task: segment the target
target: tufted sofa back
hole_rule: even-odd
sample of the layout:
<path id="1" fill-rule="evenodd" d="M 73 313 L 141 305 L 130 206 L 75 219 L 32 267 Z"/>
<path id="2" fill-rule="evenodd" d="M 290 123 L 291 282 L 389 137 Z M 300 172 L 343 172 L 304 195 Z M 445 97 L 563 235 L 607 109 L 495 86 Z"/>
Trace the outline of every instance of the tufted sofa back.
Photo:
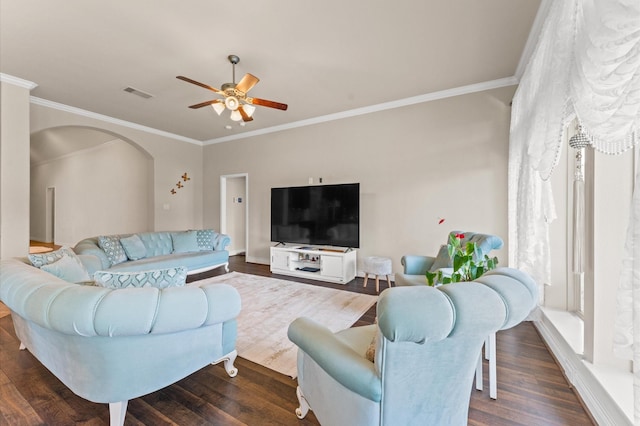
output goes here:
<path id="1" fill-rule="evenodd" d="M 147 250 L 147 257 L 171 254 L 173 250 L 173 244 L 171 234 L 170 232 L 149 232 L 145 233 L 139 233 L 138 235 L 141 239 Z"/>
<path id="2" fill-rule="evenodd" d="M 14 259 L 0 261 L 0 299 L 16 314 L 43 327 L 65 334 L 89 337 L 94 336 L 126 336 L 170 333 L 220 323 L 235 318 L 240 310 L 240 297 L 233 287 L 223 284 L 198 285 L 160 289 L 153 287 L 114 289 L 68 283 L 48 273 Z"/>

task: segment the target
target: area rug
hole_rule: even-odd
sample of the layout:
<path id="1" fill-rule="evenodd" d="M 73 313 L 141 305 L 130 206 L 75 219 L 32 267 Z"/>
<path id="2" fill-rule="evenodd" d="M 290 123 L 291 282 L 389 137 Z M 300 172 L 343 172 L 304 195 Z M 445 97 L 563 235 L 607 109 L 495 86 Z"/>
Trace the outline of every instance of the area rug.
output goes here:
<path id="1" fill-rule="evenodd" d="M 238 321 L 238 338 L 236 346 L 239 356 L 291 377 L 296 378 L 297 347 L 287 338 L 287 330 L 290 323 L 297 318 L 302 316 L 309 317 L 333 331 L 337 331 L 350 327 L 378 300 L 376 296 L 362 294 L 290 281 L 235 272 L 202 280 L 197 283 L 217 282 L 229 284 L 237 289 L 241 296 L 242 308 Z"/>

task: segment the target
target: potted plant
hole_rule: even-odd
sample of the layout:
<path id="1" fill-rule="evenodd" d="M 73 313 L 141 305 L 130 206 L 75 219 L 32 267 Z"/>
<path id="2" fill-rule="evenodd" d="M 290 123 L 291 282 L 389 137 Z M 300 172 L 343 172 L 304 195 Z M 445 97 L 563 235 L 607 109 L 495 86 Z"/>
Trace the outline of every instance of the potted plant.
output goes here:
<path id="1" fill-rule="evenodd" d="M 429 286 L 475 280 L 489 270 L 496 268 L 498 261 L 497 257 L 489 257 L 487 254 L 483 255 L 474 242 L 468 242 L 463 245 L 464 234 L 450 234 L 447 246 L 449 256 L 452 260 L 453 271 L 450 276 L 446 275 L 441 269 L 434 272 L 428 271 L 426 273 L 427 282 Z"/>

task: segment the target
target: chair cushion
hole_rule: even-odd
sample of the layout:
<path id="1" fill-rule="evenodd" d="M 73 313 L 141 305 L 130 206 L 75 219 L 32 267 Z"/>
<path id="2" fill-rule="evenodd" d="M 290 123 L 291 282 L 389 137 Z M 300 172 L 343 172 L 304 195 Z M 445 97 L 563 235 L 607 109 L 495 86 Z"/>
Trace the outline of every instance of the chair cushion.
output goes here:
<path id="1" fill-rule="evenodd" d="M 70 248 L 66 247 L 61 247 L 60 249 L 53 251 L 44 253 L 34 254 L 29 254 L 28 257 L 32 265 L 40 269 L 44 264 L 45 265 L 55 262 L 59 260 L 65 256 L 75 256 L 75 253 Z"/>
<path id="2" fill-rule="evenodd" d="M 127 256 L 121 243 L 120 242 L 120 237 L 116 235 L 110 236 L 98 236 L 98 244 L 100 248 L 104 251 L 111 265 L 115 265 L 124 262 L 128 260 Z"/>
<path id="3" fill-rule="evenodd" d="M 76 255 L 65 255 L 57 261 L 43 265 L 40 269 L 56 276 L 68 282 L 77 283 L 89 282 L 91 279 L 85 267 Z"/>
<path id="4" fill-rule="evenodd" d="M 171 233 L 171 237 L 173 242 L 173 253 L 180 253 L 193 252 L 200 251 L 197 238 L 197 231 L 193 230 L 194 231 L 187 231 L 183 232 Z"/>
<path id="5" fill-rule="evenodd" d="M 120 242 L 129 260 L 136 260 L 144 258 L 147 256 L 147 251 L 145 246 L 141 239 L 138 235 L 135 234 L 128 237 L 122 238 L 121 237 Z"/>
<path id="6" fill-rule="evenodd" d="M 205 230 L 197 230 L 196 232 L 197 238 L 197 242 L 200 250 L 213 250 L 214 246 L 214 231 L 210 229 Z"/>

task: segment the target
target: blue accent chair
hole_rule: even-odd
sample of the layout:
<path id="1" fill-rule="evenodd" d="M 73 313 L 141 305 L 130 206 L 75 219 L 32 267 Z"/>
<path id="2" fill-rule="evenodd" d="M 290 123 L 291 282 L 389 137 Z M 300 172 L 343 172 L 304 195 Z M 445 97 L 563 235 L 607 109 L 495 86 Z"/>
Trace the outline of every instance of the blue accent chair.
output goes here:
<path id="1" fill-rule="evenodd" d="M 404 425 L 466 425 L 475 369 L 486 337 L 491 333 L 512 327 L 523 321 L 536 305 L 538 288 L 530 276 L 516 269 L 496 268 L 473 282 L 463 282 L 435 287 L 423 286 L 393 287 L 381 293 L 377 306 L 378 320 L 376 325 L 356 327 L 335 333 L 307 318 L 298 318 L 289 327 L 288 336 L 298 347 L 298 397 L 300 405 L 295 414 L 302 419 L 311 408 L 322 425 Z M 365 357 L 373 342 L 376 351 L 371 361 Z"/>
<path id="2" fill-rule="evenodd" d="M 439 252 L 436 257 L 420 255 L 406 255 L 401 258 L 401 263 L 403 266 L 403 273 L 395 273 L 395 282 L 396 286 L 427 285 L 425 273 L 428 271 L 435 272 L 441 268 L 445 273 L 452 270 L 452 264 L 448 254 L 446 243 L 440 247 Z M 489 255 L 492 250 L 500 250 L 503 246 L 503 240 L 499 237 L 494 235 L 470 232 L 458 231 L 451 231 L 447 237 L 447 243 L 449 235 L 464 234 L 465 237 L 460 241 L 463 245 L 468 242 L 475 242 L 482 256 Z"/>

